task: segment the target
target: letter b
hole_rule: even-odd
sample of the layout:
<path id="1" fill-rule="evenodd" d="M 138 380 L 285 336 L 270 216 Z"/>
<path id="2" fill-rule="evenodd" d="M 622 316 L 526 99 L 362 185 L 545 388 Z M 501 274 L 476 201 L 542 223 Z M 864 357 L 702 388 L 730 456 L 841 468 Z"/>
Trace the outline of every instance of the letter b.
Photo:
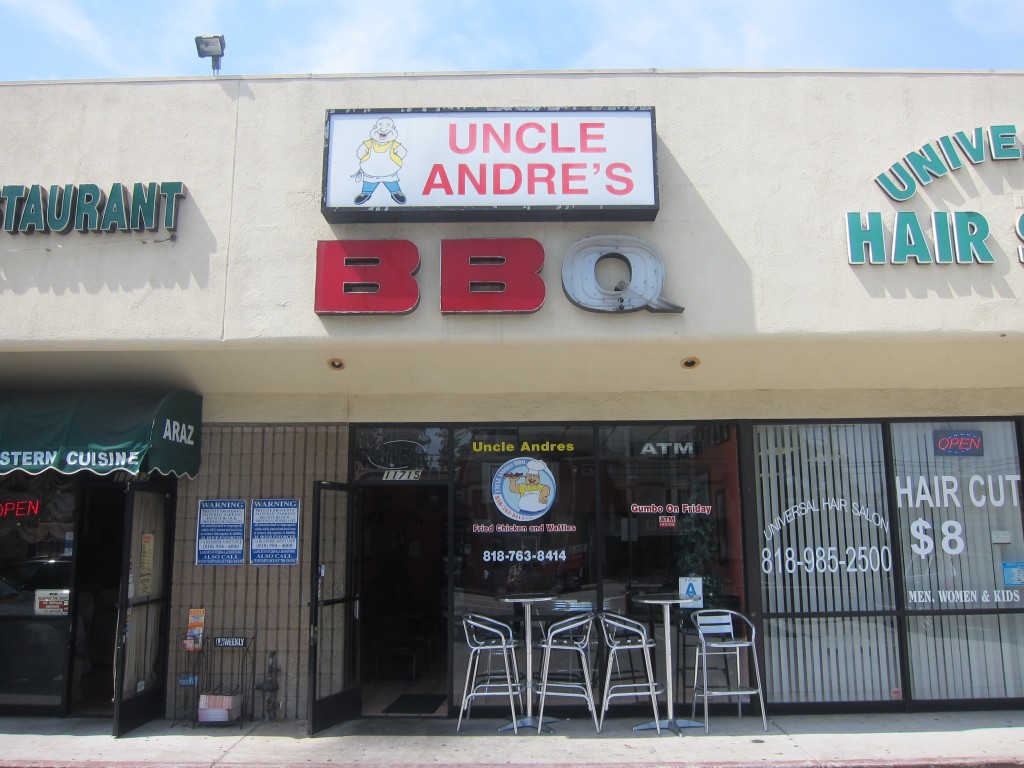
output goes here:
<path id="1" fill-rule="evenodd" d="M 441 310 L 443 314 L 468 313 L 529 313 L 537 310 L 544 304 L 545 286 L 539 275 L 544 263 L 544 250 L 538 241 L 528 238 L 482 238 L 461 240 L 443 240 L 441 248 Z"/>
<path id="2" fill-rule="evenodd" d="M 419 255 L 416 246 L 408 240 L 348 240 L 344 241 L 318 241 L 314 311 L 318 314 L 405 314 L 415 310 L 419 302 L 419 288 L 414 276 L 419 268 Z"/>

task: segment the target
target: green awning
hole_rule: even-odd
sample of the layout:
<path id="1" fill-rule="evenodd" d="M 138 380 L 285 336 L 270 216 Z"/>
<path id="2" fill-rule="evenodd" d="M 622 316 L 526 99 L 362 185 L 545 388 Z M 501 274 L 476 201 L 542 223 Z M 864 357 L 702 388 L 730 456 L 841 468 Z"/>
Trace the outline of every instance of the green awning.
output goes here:
<path id="1" fill-rule="evenodd" d="M 66 474 L 87 471 L 102 475 L 120 471 L 196 476 L 200 466 L 202 397 L 186 390 L 154 393 L 127 392 L 79 393 L 0 394 L 0 475 L 20 470 L 34 475 L 50 469 Z"/>

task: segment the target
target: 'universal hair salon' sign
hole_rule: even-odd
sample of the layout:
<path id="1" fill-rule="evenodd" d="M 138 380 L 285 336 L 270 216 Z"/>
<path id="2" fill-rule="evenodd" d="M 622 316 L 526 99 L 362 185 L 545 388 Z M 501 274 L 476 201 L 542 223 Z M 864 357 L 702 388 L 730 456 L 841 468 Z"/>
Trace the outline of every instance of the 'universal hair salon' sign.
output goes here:
<path id="1" fill-rule="evenodd" d="M 849 263 L 853 265 L 876 264 L 990 264 L 996 261 L 987 241 L 994 230 L 983 214 L 973 211 L 932 210 L 929 222 L 922 222 L 915 211 L 897 210 L 893 221 L 891 247 L 887 249 L 882 212 L 847 212 L 846 217 Z M 934 181 L 963 169 L 966 164 L 977 165 L 987 162 L 1021 161 L 1024 157 L 1015 125 L 993 125 L 943 136 L 917 150 L 908 153 L 874 180 L 890 200 L 900 203 L 910 201 L 922 189 Z M 1003 227 L 1013 226 L 1018 238 L 1024 242 L 1024 213 L 1012 223 L 1006 222 Z M 1024 263 L 1024 246 L 1018 246 L 1018 257 Z"/>

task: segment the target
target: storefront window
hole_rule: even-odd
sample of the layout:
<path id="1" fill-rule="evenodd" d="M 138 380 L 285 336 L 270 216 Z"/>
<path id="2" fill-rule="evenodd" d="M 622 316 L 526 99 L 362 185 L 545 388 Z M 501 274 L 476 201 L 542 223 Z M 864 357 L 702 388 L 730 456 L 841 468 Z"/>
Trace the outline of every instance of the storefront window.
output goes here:
<path id="1" fill-rule="evenodd" d="M 1002 698 L 1022 695 L 1024 660 L 1024 618 L 1020 615 L 978 615 L 1000 609 L 1020 609 L 1024 604 L 1024 537 L 1021 518 L 1021 484 L 1015 427 L 1009 422 L 929 422 L 897 424 L 892 427 L 895 488 L 901 536 L 908 619 L 911 680 L 916 699 Z"/>
<path id="2" fill-rule="evenodd" d="M 735 428 L 727 425 L 698 424 L 694 425 L 602 427 L 599 431 L 601 450 L 601 502 L 600 521 L 605 553 L 604 599 L 611 610 L 634 612 L 633 595 L 645 592 L 678 592 L 681 577 L 695 578 L 705 606 L 740 609 L 744 606 L 739 492 Z"/>
<path id="3" fill-rule="evenodd" d="M 74 530 L 75 495 L 73 483 L 62 476 L 48 474 L 32 476 L 20 474 L 0 478 L 0 705 L 54 705 L 60 703 L 65 683 L 64 672 L 68 647 L 72 574 L 71 562 Z"/>
<path id="4" fill-rule="evenodd" d="M 500 615 L 512 613 L 512 605 L 502 601 L 508 595 L 537 592 L 553 595 L 550 611 L 591 609 L 596 598 L 593 521 L 594 517 L 594 467 L 592 427 L 533 426 L 459 429 L 455 431 L 455 489 L 454 548 L 448 563 L 455 573 L 455 613 L 480 612 Z"/>
<path id="5" fill-rule="evenodd" d="M 353 433 L 356 477 L 374 487 L 372 510 L 382 528 L 371 535 L 374 552 L 387 541 L 418 558 L 428 554 L 422 536 L 410 544 L 401 537 L 415 528 L 395 524 L 389 505 L 400 491 L 418 496 L 399 503 L 421 517 L 434 510 L 438 577 L 430 580 L 454 620 L 469 612 L 505 617 L 522 632 L 523 607 L 510 598 L 538 592 L 546 599 L 533 608 L 535 620 L 579 610 L 619 610 L 651 623 L 660 642 L 665 641 L 656 611 L 635 598 L 648 592 L 684 592 L 695 587 L 704 605 L 760 614 L 766 696 L 770 702 L 796 705 L 1024 697 L 1024 536 L 1017 436 L 1013 423 L 862 423 L 754 425 L 750 431 L 753 459 L 748 476 L 757 507 L 743 515 L 738 427 L 729 424 L 501 425 L 443 428 L 359 428 Z M 466 652 L 456 623 L 453 670 L 463 667 Z M 680 633 L 680 661 L 692 658 Z"/>
<path id="6" fill-rule="evenodd" d="M 764 643 L 766 663 L 766 691 L 771 701 L 788 703 L 803 702 L 846 702 L 885 701 L 900 697 L 900 666 L 897 653 L 897 627 L 895 615 L 882 616 L 827 616 L 803 618 L 766 618 L 764 622 Z"/>
<path id="7" fill-rule="evenodd" d="M 882 431 L 880 424 L 766 425 L 755 429 L 758 547 L 766 635 L 765 650 L 769 699 L 780 702 L 865 701 L 901 698 L 895 622 L 894 556 L 886 494 Z M 817 619 L 814 614 L 855 614 Z M 888 616 L 856 615 L 888 611 Z"/>

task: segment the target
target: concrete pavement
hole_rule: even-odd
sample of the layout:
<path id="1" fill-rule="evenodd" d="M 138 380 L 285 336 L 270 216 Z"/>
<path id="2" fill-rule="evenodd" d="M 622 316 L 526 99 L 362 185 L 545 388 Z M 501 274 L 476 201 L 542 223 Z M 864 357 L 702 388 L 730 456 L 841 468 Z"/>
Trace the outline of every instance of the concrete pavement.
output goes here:
<path id="1" fill-rule="evenodd" d="M 587 718 L 553 723 L 554 733 L 539 735 L 534 731 L 496 733 L 500 719 L 472 718 L 456 733 L 454 720 L 416 717 L 364 719 L 343 724 L 314 737 L 305 737 L 303 721 L 288 721 L 193 727 L 159 720 L 117 740 L 109 736 L 110 720 L 0 718 L 0 768 L 74 768 L 155 766 L 159 768 L 232 768 L 244 766 L 281 766 L 311 768 L 462 766 L 528 766 L 624 768 L 630 766 L 733 768 L 756 766 L 809 767 L 960 766 L 983 767 L 1024 766 L 1024 711 L 954 713 L 781 716 L 771 718 L 767 734 L 756 717 L 712 717 L 710 735 L 701 728 L 684 729 L 681 737 L 667 731 L 634 733 L 631 719 L 608 719 L 600 735 Z"/>

